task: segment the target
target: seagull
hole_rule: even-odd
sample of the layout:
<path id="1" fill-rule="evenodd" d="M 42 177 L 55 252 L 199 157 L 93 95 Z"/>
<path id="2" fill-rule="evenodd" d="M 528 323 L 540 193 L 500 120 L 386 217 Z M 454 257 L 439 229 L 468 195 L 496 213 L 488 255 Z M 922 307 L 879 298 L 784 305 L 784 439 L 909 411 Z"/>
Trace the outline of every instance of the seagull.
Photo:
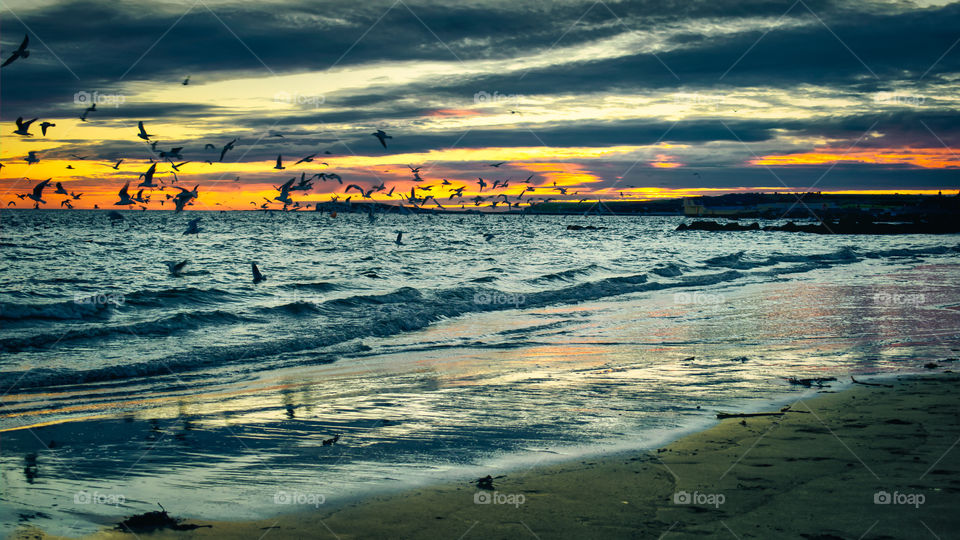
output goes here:
<path id="1" fill-rule="evenodd" d="M 371 135 L 376 137 L 384 148 L 388 148 L 386 144 L 385 139 L 392 139 L 392 136 L 388 135 L 383 131 L 378 129 L 376 132 L 371 134 Z"/>
<path id="2" fill-rule="evenodd" d="M 189 74 L 183 81 L 182 84 L 183 85 L 185 86 L 189 84 L 190 78 Z"/>
<path id="3" fill-rule="evenodd" d="M 148 203 L 149 201 L 149 196 L 145 199 L 142 194 L 144 189 L 140 189 L 135 197 L 132 198 L 132 200 L 137 202 L 144 203 Z"/>
<path id="4" fill-rule="evenodd" d="M 138 187 L 144 187 L 152 189 L 159 186 L 153 182 L 153 178 L 156 170 L 156 163 L 152 163 L 150 167 L 146 172 L 141 174 L 138 178 L 144 178 L 144 181 L 139 184 Z"/>
<path id="5" fill-rule="evenodd" d="M 274 130 L 270 130 L 268 136 L 270 137 L 274 137 L 283 138 L 285 137 L 281 133 Z"/>
<path id="6" fill-rule="evenodd" d="M 120 159 L 111 167 L 112 169 L 117 170 L 119 169 L 119 165 L 122 163 L 123 159 Z"/>
<path id="7" fill-rule="evenodd" d="M 255 284 L 265 280 L 266 278 L 259 270 L 256 263 L 251 263 L 252 267 L 253 281 Z"/>
<path id="8" fill-rule="evenodd" d="M 30 125 L 37 120 L 37 118 L 24 122 L 23 117 L 18 117 L 16 121 L 17 129 L 13 131 L 13 133 L 24 136 L 29 136 L 33 135 L 29 132 Z"/>
<path id="9" fill-rule="evenodd" d="M 89 107 L 84 109 L 84 113 L 83 113 L 80 118 L 82 122 L 87 120 L 87 115 L 91 112 L 96 112 L 96 103 L 94 103 Z"/>
<path id="10" fill-rule="evenodd" d="M 120 200 L 112 204 L 115 206 L 128 206 L 133 204 L 134 200 L 130 198 L 130 194 L 126 191 L 130 186 L 130 182 L 126 182 L 120 190 L 120 193 L 117 194 L 120 195 Z"/>
<path id="11" fill-rule="evenodd" d="M 194 234 L 198 234 L 200 231 L 198 224 L 202 218 L 198 217 L 188 222 L 188 226 L 187 230 L 182 235 Z"/>
<path id="12" fill-rule="evenodd" d="M 221 151 L 220 160 L 222 162 L 225 155 L 228 151 L 233 149 L 235 144 L 237 140 L 237 138 L 236 138 L 224 145 L 224 146 Z"/>
<path id="13" fill-rule="evenodd" d="M 176 277 L 181 277 L 181 273 L 184 266 L 188 264 L 189 260 L 185 260 L 178 263 L 171 262 L 167 262 L 168 269 L 171 276 Z"/>
<path id="14" fill-rule="evenodd" d="M 294 165 L 297 165 L 304 162 L 312 162 L 314 157 L 316 156 L 316 154 L 312 154 L 310 155 L 305 157 L 296 162 Z"/>
<path id="15" fill-rule="evenodd" d="M 477 182 L 479 186 L 479 191 L 482 191 L 485 186 L 488 185 L 484 181 L 483 179 L 478 177 L 478 182 Z"/>
<path id="16" fill-rule="evenodd" d="M 83 194 L 84 193 L 75 194 L 71 192 L 70 195 L 74 200 L 79 200 Z"/>
<path id="17" fill-rule="evenodd" d="M 280 191 L 280 195 L 276 196 L 274 200 L 282 202 L 285 204 L 293 204 L 292 200 L 289 196 L 289 191 L 291 187 L 296 180 L 295 176 L 282 185 L 278 190 Z"/>
<path id="18" fill-rule="evenodd" d="M 498 162 L 500 163 L 491 164 L 488 166 L 498 168 L 502 165 L 506 163 L 507 162 Z"/>
<path id="19" fill-rule="evenodd" d="M 183 159 L 181 152 L 184 147 L 176 147 L 171 149 L 169 152 L 163 151 L 159 152 L 159 157 L 164 158 L 164 157 L 170 159 L 170 158 Z"/>
<path id="20" fill-rule="evenodd" d="M 70 204 L 70 199 L 66 199 L 61 202 L 61 207 L 67 206 L 66 207 L 69 209 L 73 209 L 73 207 L 71 203 Z"/>
<path id="21" fill-rule="evenodd" d="M 34 188 L 32 193 L 27 195 L 28 198 L 38 203 L 46 203 L 42 198 L 42 193 L 44 189 L 48 185 L 51 180 L 49 177 L 48 179 L 41 182 L 37 184 Z"/>
<path id="22" fill-rule="evenodd" d="M 30 52 L 27 48 L 29 43 L 29 36 L 25 34 L 25 37 L 22 43 L 0 67 L 5 67 L 12 63 L 19 58 L 26 58 L 30 56 Z"/>
<path id="23" fill-rule="evenodd" d="M 395 242 L 398 245 L 403 245 L 402 238 L 403 232 L 401 231 L 397 231 L 397 236 Z"/>
<path id="24" fill-rule="evenodd" d="M 181 212 L 186 204 L 192 199 L 198 197 L 198 185 L 195 186 L 192 191 L 178 186 L 173 186 L 182 191 L 174 197 L 175 209 L 175 213 Z"/>
<path id="25" fill-rule="evenodd" d="M 69 195 L 69 194 L 62 185 L 62 183 L 58 182 L 56 184 L 56 189 L 54 193 L 56 194 L 60 194 Z"/>
<path id="26" fill-rule="evenodd" d="M 153 135 L 146 133 L 143 123 L 143 121 L 139 121 L 138 124 L 139 134 L 138 132 L 138 137 L 142 139 L 142 140 L 149 141 L 149 137 Z"/>
<path id="27" fill-rule="evenodd" d="M 35 151 L 28 151 L 28 155 L 25 161 L 26 161 L 28 165 L 35 164 L 33 163 L 38 163 L 40 160 L 37 156 Z M 67 168 L 73 168 L 71 167 L 67 166 L 69 167 Z"/>
<path id="28" fill-rule="evenodd" d="M 175 171 L 179 171 L 181 166 L 185 165 L 185 164 L 189 163 L 189 161 L 185 161 L 178 164 L 174 163 L 170 161 L 171 166 Z"/>
<path id="29" fill-rule="evenodd" d="M 282 170 L 286 168 L 282 165 L 282 155 L 278 154 L 276 162 L 276 164 L 273 168 L 278 170 Z"/>
<path id="30" fill-rule="evenodd" d="M 56 127 L 56 124 L 44 121 L 40 125 L 40 126 L 42 130 L 42 134 L 45 136 L 49 127 Z"/>

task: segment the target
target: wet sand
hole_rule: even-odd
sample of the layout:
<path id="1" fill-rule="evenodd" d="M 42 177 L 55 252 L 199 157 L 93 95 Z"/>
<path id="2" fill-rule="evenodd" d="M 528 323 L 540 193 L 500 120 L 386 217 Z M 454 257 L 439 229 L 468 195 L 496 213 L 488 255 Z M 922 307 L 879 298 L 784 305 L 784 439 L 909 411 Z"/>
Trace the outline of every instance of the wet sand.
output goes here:
<path id="1" fill-rule="evenodd" d="M 815 396 L 796 402 L 785 415 L 726 419 L 710 429 L 684 437 L 657 451 L 632 453 L 507 473 L 491 470 L 494 490 L 482 490 L 467 481 L 374 498 L 333 510 L 304 505 L 305 511 L 252 522 L 186 522 L 213 526 L 189 531 L 163 531 L 146 535 L 152 538 L 655 538 L 951 538 L 960 530 L 960 438 L 960 377 L 950 372 L 877 381 L 894 387 L 858 385 L 838 393 L 826 388 Z M 118 531 L 104 531 L 95 538 L 134 538 Z M 32 538 L 41 532 L 24 528 L 18 538 Z"/>

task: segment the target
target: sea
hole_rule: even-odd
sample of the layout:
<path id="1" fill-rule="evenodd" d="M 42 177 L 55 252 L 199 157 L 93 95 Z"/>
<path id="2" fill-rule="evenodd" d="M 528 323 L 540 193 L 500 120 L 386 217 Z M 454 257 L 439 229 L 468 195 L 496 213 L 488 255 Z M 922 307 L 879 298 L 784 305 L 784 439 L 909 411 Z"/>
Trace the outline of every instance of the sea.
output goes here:
<path id="1" fill-rule="evenodd" d="M 56 535 L 81 536 L 161 505 L 177 517 L 222 520 L 252 519 L 336 505 L 438 482 L 463 482 L 487 475 L 522 475 L 539 465 L 653 448 L 716 422 L 716 413 L 766 410 L 859 381 L 951 368 L 960 344 L 960 235 L 830 236 L 780 232 L 676 232 L 681 216 L 327 214 L 318 212 L 120 212 L 122 220 L 101 211 L 5 210 L 0 213 L 0 535 L 31 524 Z M 837 379 L 809 387 L 790 383 L 790 378 Z M 251 268 L 254 262 L 267 279 L 254 284 Z M 194 218 L 199 218 L 199 234 L 183 234 Z M 176 277 L 167 264 L 188 261 Z"/>

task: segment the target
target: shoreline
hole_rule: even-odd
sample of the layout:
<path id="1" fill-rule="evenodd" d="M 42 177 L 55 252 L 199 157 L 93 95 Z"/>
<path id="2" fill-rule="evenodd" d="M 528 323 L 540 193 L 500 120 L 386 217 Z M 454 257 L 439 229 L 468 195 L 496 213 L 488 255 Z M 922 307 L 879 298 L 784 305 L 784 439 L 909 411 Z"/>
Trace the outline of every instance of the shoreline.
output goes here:
<path id="1" fill-rule="evenodd" d="M 894 387 L 850 385 L 839 391 L 825 388 L 812 396 L 804 392 L 785 415 L 725 419 L 705 429 L 686 434 L 657 450 L 621 452 L 533 466 L 504 474 L 491 469 L 493 489 L 479 489 L 467 479 L 366 498 L 331 509 L 304 505 L 302 510 L 256 521 L 183 521 L 207 527 L 186 531 L 161 530 L 151 538 L 187 538 L 336 537 L 340 538 L 537 537 L 657 538 L 667 533 L 670 539 L 732 534 L 740 538 L 800 537 L 815 538 L 922 537 L 933 532 L 942 538 L 960 522 L 950 512 L 960 500 L 960 464 L 950 457 L 960 431 L 956 417 L 960 398 L 955 392 L 960 376 L 949 372 L 926 375 L 904 375 L 866 379 Z M 134 538 L 118 531 L 104 530 L 87 538 Z M 26 526 L 12 538 L 33 538 L 40 530 Z M 892 504 L 878 504 L 873 500 L 887 492 Z M 310 503 L 307 493 L 289 494 Z"/>

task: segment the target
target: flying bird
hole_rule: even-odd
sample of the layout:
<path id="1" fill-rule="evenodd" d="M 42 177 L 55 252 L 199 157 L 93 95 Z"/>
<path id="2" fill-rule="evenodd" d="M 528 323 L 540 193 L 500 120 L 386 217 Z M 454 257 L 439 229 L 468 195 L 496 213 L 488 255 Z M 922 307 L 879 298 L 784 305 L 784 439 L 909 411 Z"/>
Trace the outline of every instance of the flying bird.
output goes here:
<path id="1" fill-rule="evenodd" d="M 183 86 L 189 85 L 190 77 L 189 75 L 183 80 L 182 85 L 185 85 Z"/>
<path id="2" fill-rule="evenodd" d="M 181 212 L 190 200 L 198 197 L 198 185 L 195 185 L 192 191 L 178 186 L 173 186 L 182 191 L 174 197 L 175 209 L 175 213 Z"/>
<path id="3" fill-rule="evenodd" d="M 233 149 L 235 144 L 237 140 L 237 138 L 236 138 L 229 142 L 222 148 L 220 156 L 220 161 L 222 162 L 225 155 L 228 151 Z"/>
<path id="4" fill-rule="evenodd" d="M 49 127 L 54 127 L 57 125 L 56 124 L 44 121 L 40 125 L 42 132 L 43 135 L 45 136 Z"/>
<path id="5" fill-rule="evenodd" d="M 198 234 L 200 231 L 198 224 L 202 218 L 198 217 L 188 222 L 188 227 L 186 231 L 184 231 L 183 235 L 194 234 Z"/>
<path id="6" fill-rule="evenodd" d="M 294 165 L 297 165 L 304 162 L 312 162 L 314 157 L 316 156 L 316 154 L 312 154 L 310 155 L 305 157 L 296 162 Z"/>
<path id="7" fill-rule="evenodd" d="M 152 135 L 147 133 L 144 128 L 143 121 L 139 121 L 138 124 L 139 134 L 138 132 L 138 137 L 142 139 L 142 140 L 149 141 L 149 137 L 154 135 Z"/>
<path id="8" fill-rule="evenodd" d="M 33 135 L 29 132 L 30 125 L 38 119 L 36 118 L 25 122 L 22 117 L 18 117 L 16 121 L 17 129 L 12 132 L 22 136 L 29 136 Z"/>
<path id="9" fill-rule="evenodd" d="M 22 43 L 0 67 L 5 67 L 9 65 L 19 58 L 26 58 L 30 56 L 30 52 L 27 48 L 29 43 L 29 36 L 25 34 L 25 37 Z"/>
<path id="10" fill-rule="evenodd" d="M 54 193 L 57 194 L 69 195 L 69 194 L 62 185 L 62 183 L 58 182 L 56 184 L 56 189 Z"/>
<path id="11" fill-rule="evenodd" d="M 28 151 L 28 155 L 26 159 L 25 160 L 29 166 L 40 161 L 36 154 L 36 151 Z M 68 168 L 73 168 L 69 166 L 68 166 Z"/>
<path id="12" fill-rule="evenodd" d="M 147 171 L 141 174 L 140 174 L 138 178 L 144 178 L 143 182 L 138 185 L 138 187 L 154 188 L 159 186 L 153 182 L 153 178 L 156 170 L 156 163 L 153 163 Z"/>
<path id="13" fill-rule="evenodd" d="M 398 245 L 403 245 L 402 238 L 403 232 L 401 231 L 397 231 L 397 236 L 395 242 Z"/>
<path id="14" fill-rule="evenodd" d="M 488 166 L 498 168 L 502 165 L 506 163 L 507 162 L 498 162 L 500 163 L 491 164 Z"/>
<path id="15" fill-rule="evenodd" d="M 31 193 L 26 195 L 28 198 L 38 203 L 46 203 L 42 198 L 42 193 L 45 187 L 50 183 L 51 179 L 49 178 L 41 182 L 36 185 Z"/>
<path id="16" fill-rule="evenodd" d="M 378 129 L 375 133 L 372 133 L 372 136 L 375 136 L 380 142 L 383 147 L 387 149 L 387 145 L 384 139 L 392 139 L 392 136 L 388 135 L 383 131 Z"/>
<path id="17" fill-rule="evenodd" d="M 276 165 L 272 168 L 279 170 L 282 170 L 286 168 L 282 165 L 282 155 L 278 154 L 276 161 Z"/>

